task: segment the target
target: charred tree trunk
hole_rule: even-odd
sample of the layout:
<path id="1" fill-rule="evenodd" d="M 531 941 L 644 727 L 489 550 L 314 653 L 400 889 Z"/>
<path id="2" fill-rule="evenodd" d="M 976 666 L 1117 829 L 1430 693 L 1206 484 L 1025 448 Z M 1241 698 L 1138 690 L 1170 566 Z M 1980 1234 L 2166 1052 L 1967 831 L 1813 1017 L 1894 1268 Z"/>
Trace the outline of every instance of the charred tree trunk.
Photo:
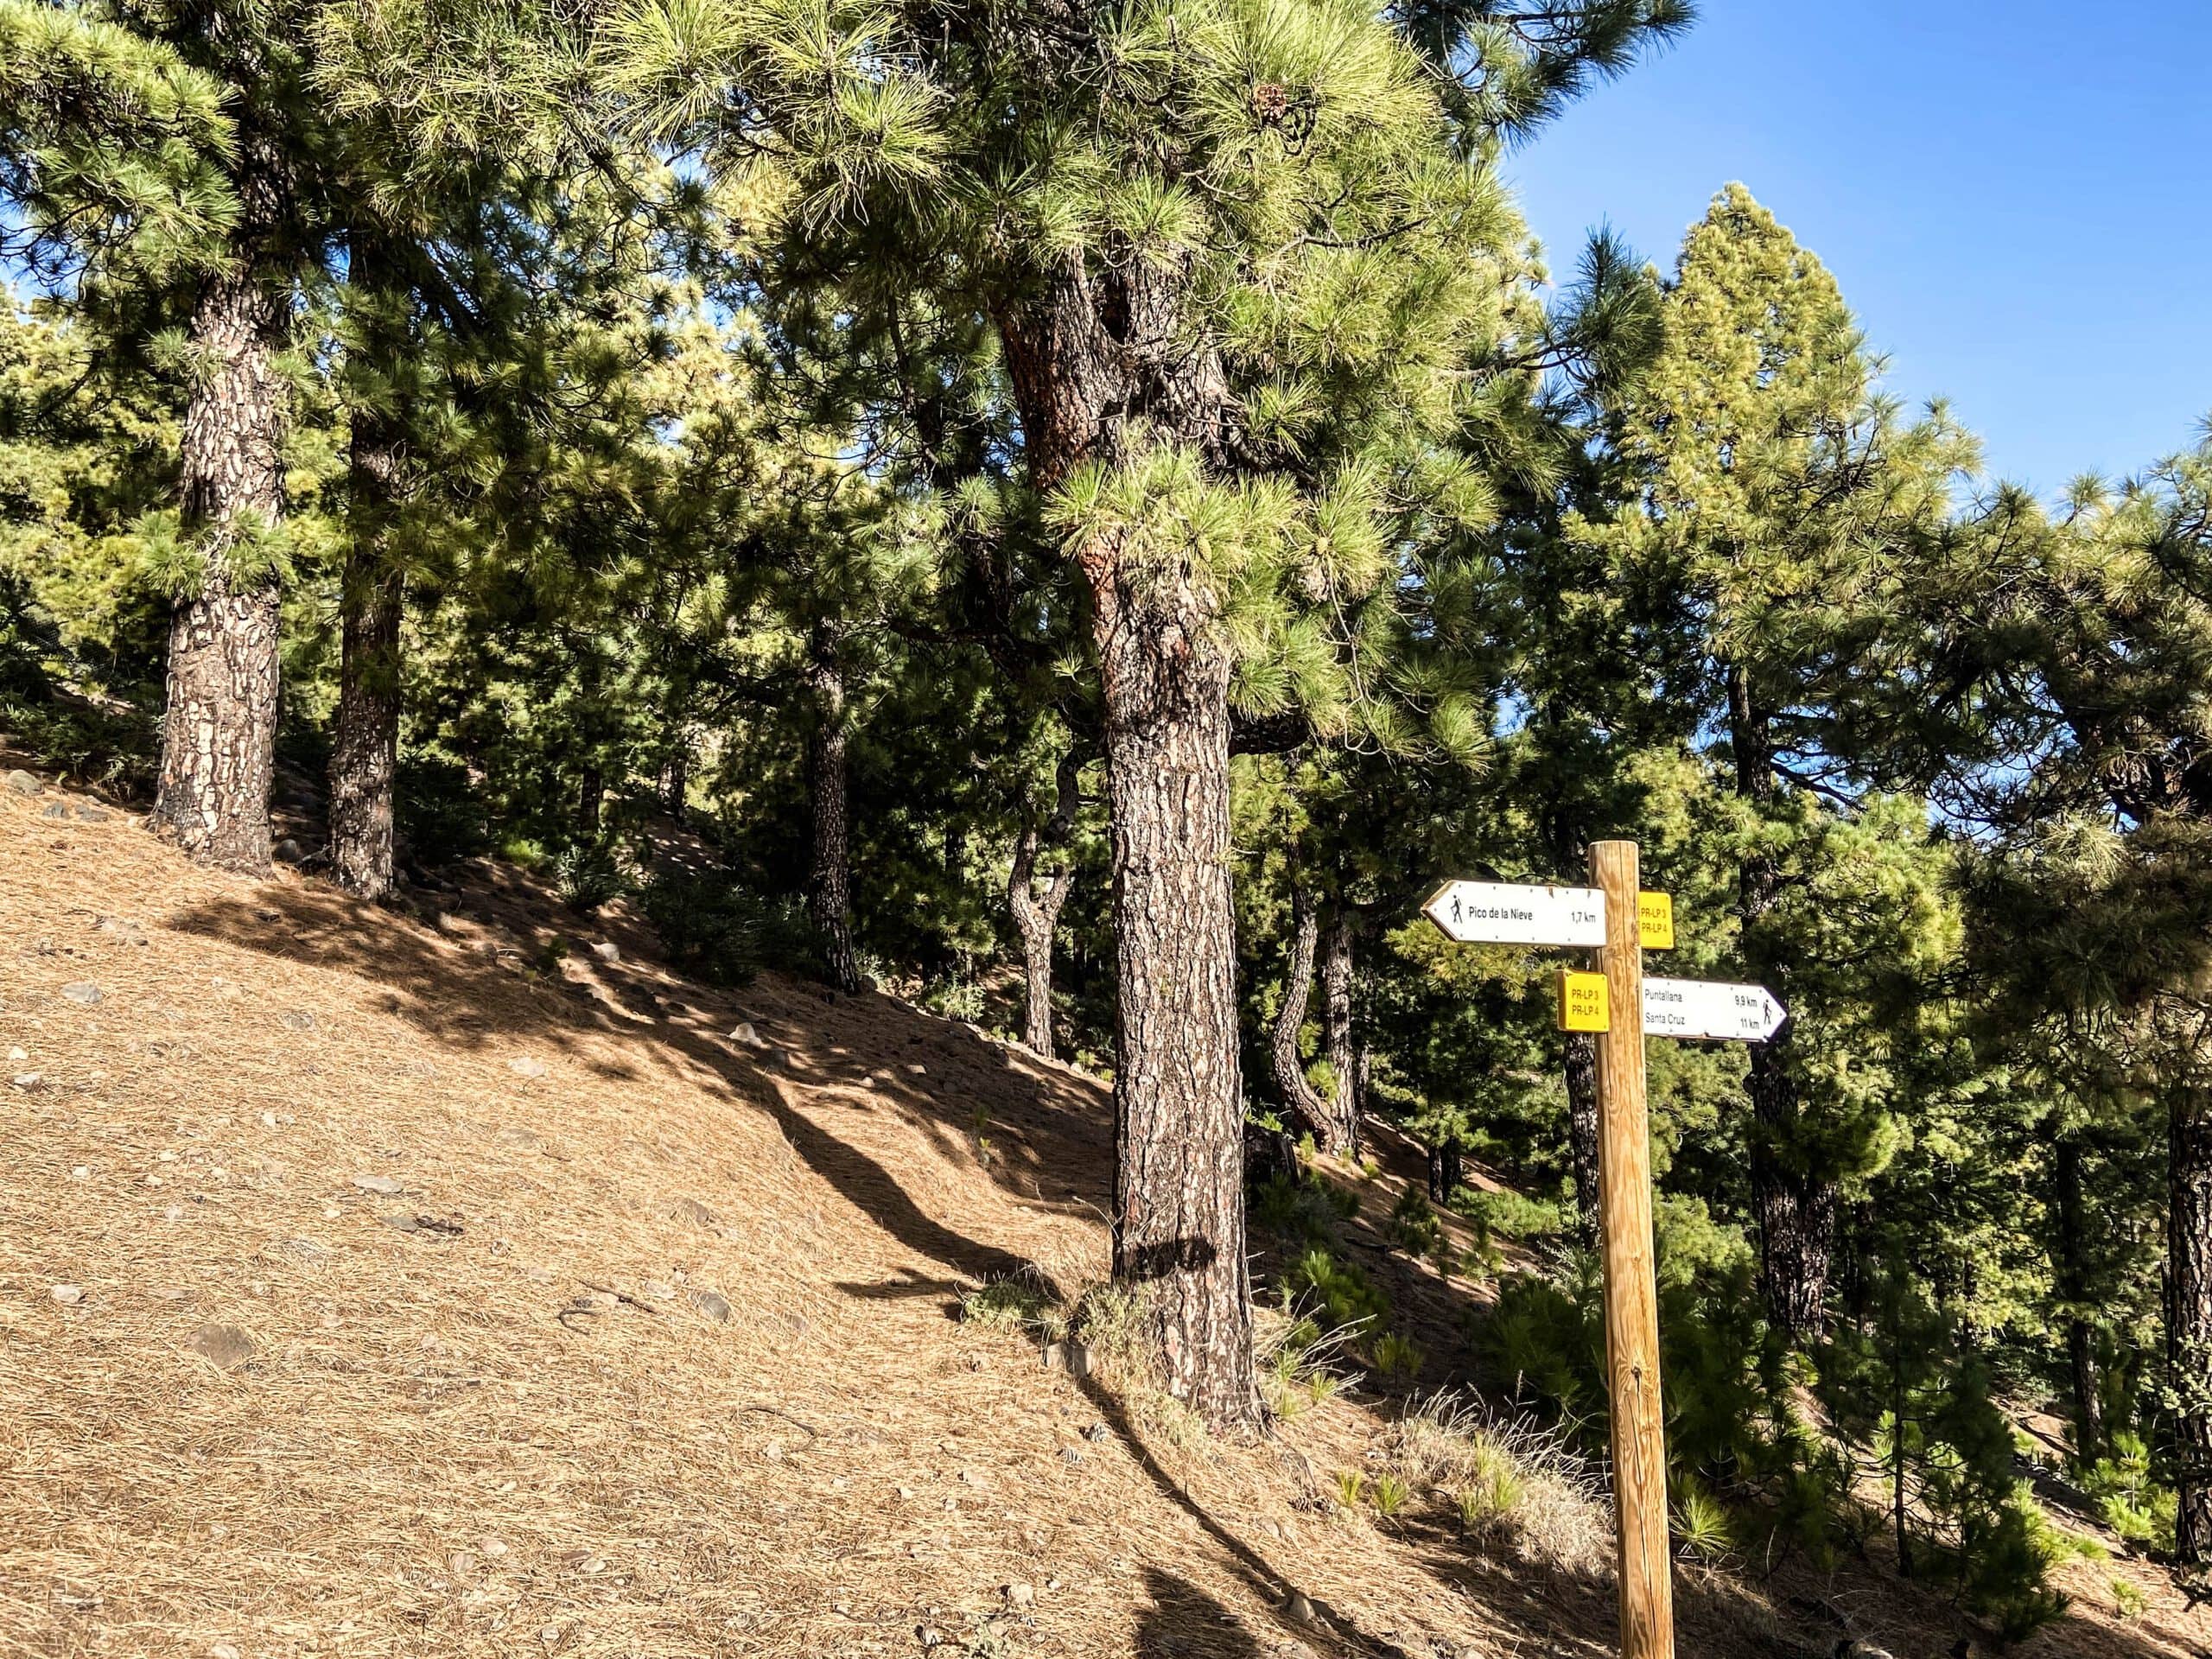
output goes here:
<path id="1" fill-rule="evenodd" d="M 2175 1478 L 2178 1503 L 2176 1536 L 2176 1559 L 2191 1567 L 2212 1561 L 2212 1099 L 2194 1084 L 2177 1088 L 2169 1102 L 2169 1200 L 2167 1360 L 2170 1382 L 2177 1402 L 2173 1427 Z"/>
<path id="2" fill-rule="evenodd" d="M 1456 1140 L 1446 1139 L 1429 1147 L 1427 1157 L 1427 1182 L 1430 1198 L 1438 1206 L 1449 1204 L 1455 1191 L 1463 1184 L 1464 1166 L 1462 1147 Z"/>
<path id="3" fill-rule="evenodd" d="M 1350 906 L 1339 902 L 1332 912 L 1325 944 L 1322 974 L 1325 1051 L 1333 1079 L 1332 1116 L 1335 1121 L 1335 1140 L 1346 1157 L 1359 1157 L 1364 1104 L 1363 1069 L 1355 1044 L 1355 960 L 1357 918 Z"/>
<path id="4" fill-rule="evenodd" d="M 199 293 L 189 328 L 195 370 L 183 426 L 181 490 L 184 522 L 205 552 L 205 568 L 196 592 L 179 602 L 172 618 L 157 791 L 149 823 L 197 861 L 243 873 L 266 874 L 270 867 L 269 802 L 278 706 L 280 593 L 276 575 L 256 553 L 257 538 L 278 530 L 283 510 L 281 451 L 288 397 L 275 363 L 286 325 L 287 296 L 271 274 L 247 260 L 208 278 Z"/>
<path id="5" fill-rule="evenodd" d="M 578 785 L 577 817 L 578 842 L 584 845 L 593 845 L 600 840 L 604 826 L 604 809 L 606 789 L 605 773 L 596 760 L 588 760 L 582 767 Z"/>
<path id="6" fill-rule="evenodd" d="M 1239 1070 L 1230 855 L 1229 655 L 1197 597 L 1157 571 L 1128 582 L 1119 570 L 1096 588 L 1095 625 L 1104 695 L 1118 964 L 1115 1275 L 1140 1287 L 1151 1342 L 1167 1390 L 1216 1427 L 1244 1428 L 1257 1423 L 1242 1166 L 1243 1109 Z"/>
<path id="7" fill-rule="evenodd" d="M 1747 1086 L 1754 1121 L 1750 1148 L 1750 1182 L 1759 1242 L 1762 1287 L 1771 1321 L 1795 1344 L 1816 1341 L 1825 1330 L 1827 1291 L 1838 1199 L 1834 1184 L 1803 1163 L 1798 1092 L 1787 1032 L 1774 1041 L 1751 1046 Z M 1738 794 L 1764 808 L 1777 794 L 1768 719 L 1754 702 L 1745 670 L 1731 669 L 1729 684 L 1732 736 Z M 1740 866 L 1738 903 L 1747 961 L 1755 976 L 1780 992 L 1785 966 L 1764 949 L 1763 923 L 1774 909 L 1781 893 L 1781 872 L 1768 856 L 1751 856 Z"/>
<path id="8" fill-rule="evenodd" d="M 2085 1465 L 2101 1456 L 2104 1438 L 2101 1395 L 2095 1372 L 2094 1331 L 2087 1313 L 2091 1302 L 2082 1165 L 2082 1149 L 2077 1136 L 2059 1129 L 2051 1139 L 2053 1186 L 2051 1212 L 2055 1226 L 2052 1247 L 2055 1287 L 2061 1306 L 2075 1408 L 2075 1455 Z"/>
<path id="9" fill-rule="evenodd" d="M 1035 885 L 1035 862 L 1043 848 L 1062 846 L 1071 831 L 1079 801 L 1077 760 L 1071 753 L 1063 758 L 1057 771 L 1057 800 L 1053 815 L 1041 830 L 1034 823 L 1027 823 L 1016 845 L 1007 889 L 1008 904 L 1023 953 L 1026 998 L 1024 1043 L 1032 1052 L 1048 1060 L 1055 1057 L 1052 1018 L 1052 956 L 1058 918 L 1073 882 L 1073 868 L 1067 864 L 1050 875 L 1041 893 Z"/>
<path id="10" fill-rule="evenodd" d="M 658 771 L 658 791 L 664 810 L 681 820 L 687 812 L 690 758 L 689 745 L 680 728 L 671 739 Z"/>
<path id="11" fill-rule="evenodd" d="M 1569 1153 L 1576 1190 L 1574 1230 L 1577 1244 L 1593 1253 L 1599 1245 L 1599 1123 L 1595 1036 L 1586 1033 L 1568 1033 L 1564 1036 L 1564 1076 L 1567 1100 Z"/>
<path id="12" fill-rule="evenodd" d="M 1344 1151 L 1337 1114 L 1306 1079 L 1299 1045 L 1313 984 L 1319 928 L 1310 897 L 1293 880 L 1293 933 L 1287 964 L 1283 999 L 1271 1032 L 1270 1059 L 1274 1083 L 1286 1113 L 1310 1128 L 1323 1152 L 1337 1156 Z"/>
<path id="13" fill-rule="evenodd" d="M 851 931 L 847 689 L 839 632 L 829 625 L 817 625 L 810 633 L 806 673 L 815 705 L 805 761 L 810 800 L 812 839 L 808 899 L 810 917 L 821 941 L 827 978 L 839 989 L 851 995 L 862 988 Z"/>
<path id="14" fill-rule="evenodd" d="M 400 716 L 400 642 L 405 583 L 390 543 L 403 485 L 404 435 L 394 412 L 370 394 L 352 410 L 348 469 L 348 541 L 340 589 L 341 641 L 340 684 L 328 779 L 328 850 L 332 876 L 340 886 L 365 899 L 380 900 L 391 893 L 394 884 L 396 769 Z M 363 343 L 378 378 L 388 382 L 394 359 L 405 345 L 385 308 L 396 302 L 388 262 L 374 237 L 355 239 L 348 280 L 363 302 Z"/>

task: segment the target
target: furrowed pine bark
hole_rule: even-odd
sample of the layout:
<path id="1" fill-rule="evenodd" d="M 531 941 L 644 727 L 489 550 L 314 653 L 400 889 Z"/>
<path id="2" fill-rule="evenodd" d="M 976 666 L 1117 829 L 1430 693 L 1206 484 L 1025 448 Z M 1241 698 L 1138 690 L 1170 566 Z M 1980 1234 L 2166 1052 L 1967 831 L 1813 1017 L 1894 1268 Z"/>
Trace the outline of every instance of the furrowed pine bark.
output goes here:
<path id="1" fill-rule="evenodd" d="M 197 589 L 178 603 L 172 617 L 158 783 L 149 824 L 197 861 L 242 873 L 266 874 L 271 867 L 269 802 L 278 706 L 280 592 L 275 575 L 235 556 L 256 534 L 275 532 L 283 518 L 282 447 L 288 394 L 275 365 L 286 323 L 286 294 L 278 279 L 248 258 L 207 279 L 197 296 L 189 332 L 196 365 L 182 432 L 181 489 L 184 524 L 205 551 L 205 569 Z"/>
<path id="2" fill-rule="evenodd" d="M 1151 550 L 1107 528 L 1069 550 L 1088 587 L 1103 700 L 1119 993 L 1116 1020 L 1115 1277 L 1138 1290 L 1149 1352 L 1166 1388 L 1217 1431 L 1248 1432 L 1259 1423 L 1245 1240 L 1243 1099 L 1239 1067 L 1229 841 L 1230 653 L 1215 618 L 1216 601 L 1175 551 Z M 1192 327 L 1185 271 L 1167 262 L 1131 257 L 1090 266 L 1072 254 L 1004 297 L 995 315 L 1033 486 L 1049 494 L 1083 461 L 1128 462 L 1135 446 L 1169 435 L 1220 467 L 1233 404 L 1218 354 Z"/>
<path id="3" fill-rule="evenodd" d="M 1299 1044 L 1313 985 L 1319 929 L 1312 900 L 1305 890 L 1293 884 L 1293 926 L 1282 1001 L 1271 1031 L 1270 1060 L 1274 1083 L 1286 1112 L 1310 1128 L 1323 1151 L 1334 1156 L 1343 1152 L 1337 1115 L 1306 1077 Z"/>
<path id="4" fill-rule="evenodd" d="M 341 665 L 334 747 L 328 770 L 328 852 L 332 877 L 341 887 L 372 901 L 389 897 L 394 885 L 396 774 L 400 715 L 400 657 L 405 582 L 391 543 L 402 486 L 404 435 L 393 412 L 365 397 L 352 412 L 348 466 L 348 542 L 341 582 Z M 349 280 L 364 298 L 363 349 L 388 360 L 369 365 L 388 372 L 391 356 L 405 347 L 379 308 L 391 302 L 388 264 L 372 237 L 354 240 Z"/>
<path id="5" fill-rule="evenodd" d="M 1094 624 L 1104 695 L 1119 987 L 1117 1020 L 1116 1277 L 1139 1287 L 1153 1350 L 1166 1390 L 1217 1427 L 1248 1427 L 1258 1421 L 1245 1241 L 1243 1095 L 1238 1068 L 1230 854 L 1229 654 L 1197 594 L 1161 572 L 1133 582 L 1118 572 L 1097 592 Z"/>
<path id="6" fill-rule="evenodd" d="M 818 625 L 809 636 L 806 676 L 814 700 L 814 721 L 807 745 L 806 768 L 810 801 L 812 842 L 808 895 L 810 914 L 822 943 L 826 976 L 839 990 L 852 995 L 863 986 L 852 938 L 848 772 L 849 728 L 846 677 L 836 629 Z"/>
<path id="7" fill-rule="evenodd" d="M 1360 1153 L 1362 1120 L 1364 1108 L 1362 1072 L 1354 1040 L 1354 998 L 1356 918 L 1350 906 L 1340 902 L 1332 911 L 1324 948 L 1322 972 L 1325 1048 L 1333 1077 L 1332 1109 L 1337 1144 L 1344 1155 L 1357 1160 Z"/>
<path id="8" fill-rule="evenodd" d="M 1790 1064 L 1790 1039 L 1786 1032 L 1774 1040 L 1751 1046 L 1746 1086 L 1756 1130 L 1750 1139 L 1749 1175 L 1760 1249 L 1761 1282 L 1770 1319 L 1795 1343 L 1815 1342 L 1825 1332 L 1827 1293 L 1836 1216 L 1837 1190 L 1818 1171 L 1802 1168 L 1793 1155 L 1801 1128 L 1799 1093 Z M 1740 796 L 1764 807 L 1777 793 L 1768 721 L 1752 698 L 1745 671 L 1734 667 L 1729 676 L 1732 738 Z M 1781 874 L 1770 858 L 1750 856 L 1739 867 L 1738 906 L 1749 965 L 1756 977 L 1776 988 L 1783 982 L 1784 963 L 1766 960 L 1759 946 L 1762 921 L 1774 910 L 1781 894 Z"/>
<path id="9" fill-rule="evenodd" d="M 2193 1567 L 2212 1560 L 2212 1095 L 2193 1082 L 2173 1087 L 2169 1100 L 2169 1199 L 2167 1360 L 2170 1382 L 2177 1401 L 2172 1427 L 2174 1478 L 2177 1490 L 2176 1559 Z"/>

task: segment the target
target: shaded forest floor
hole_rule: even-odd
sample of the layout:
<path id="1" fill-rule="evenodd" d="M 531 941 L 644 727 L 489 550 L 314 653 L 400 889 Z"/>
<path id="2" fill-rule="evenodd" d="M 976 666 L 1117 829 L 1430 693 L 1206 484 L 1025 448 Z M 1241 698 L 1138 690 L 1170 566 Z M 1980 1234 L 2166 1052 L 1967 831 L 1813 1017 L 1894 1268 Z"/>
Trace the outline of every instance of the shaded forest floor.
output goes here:
<path id="1" fill-rule="evenodd" d="M 619 906 L 586 922 L 514 872 L 484 864 L 424 918 L 364 907 L 291 872 L 259 884 L 194 870 L 117 811 L 51 788 L 0 797 L 0 1653 L 130 1655 L 575 1655 L 1376 1656 L 1391 1659 L 1601 1655 L 1612 1630 L 1610 1585 L 1413 1517 L 1393 1522 L 1326 1501 L 1334 1471 L 1371 1463 L 1400 1407 L 1365 1392 L 1326 1401 L 1249 1445 L 1212 1444 L 952 1315 L 962 1288 L 1030 1263 L 1065 1290 L 1103 1277 L 1110 1119 L 1098 1082 L 886 997 L 836 998 L 770 975 L 739 993 L 690 985 L 658 965 L 652 936 Z M 1684 1656 L 1831 1655 L 1840 1627 L 1910 1658 L 1953 1650 L 1943 1605 L 1866 1568 L 1833 1577 L 1787 1567 L 1766 1578 L 1695 1569 L 1681 1583 Z M 2018 1651 L 2145 1659 L 2212 1646 L 2212 1627 L 2150 1569 L 2118 1562 L 2069 1569 L 2078 1611 Z M 1361 1250 L 1440 1360 L 1465 1324 L 1466 1291 L 1395 1255 L 1361 1222 Z M 1418 1169 L 1411 1147 L 1387 1141 L 1373 1219 Z M 2139 1585 L 2149 1612 L 2113 1618 L 2113 1577 Z"/>

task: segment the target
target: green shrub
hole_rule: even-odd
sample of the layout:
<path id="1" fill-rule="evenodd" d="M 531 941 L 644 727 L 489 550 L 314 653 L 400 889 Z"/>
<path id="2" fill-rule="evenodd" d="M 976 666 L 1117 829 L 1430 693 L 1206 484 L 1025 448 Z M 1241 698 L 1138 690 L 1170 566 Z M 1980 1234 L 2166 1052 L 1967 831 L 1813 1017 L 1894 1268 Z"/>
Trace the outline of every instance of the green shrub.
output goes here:
<path id="1" fill-rule="evenodd" d="M 605 839 L 585 842 L 575 842 L 562 849 L 555 857 L 553 868 L 556 892 L 564 905 L 582 915 L 594 914 L 624 892 L 627 885 L 614 844 Z"/>
<path id="2" fill-rule="evenodd" d="M 1389 1218 L 1389 1231 L 1393 1242 L 1408 1255 L 1418 1257 L 1431 1255 L 1443 1237 L 1443 1228 L 1426 1193 L 1420 1186 L 1409 1185 L 1401 1193 Z"/>
<path id="3" fill-rule="evenodd" d="M 1300 1255 L 1284 1274 L 1283 1289 L 1288 1302 L 1324 1332 L 1351 1332 L 1353 1339 L 1370 1339 L 1386 1325 L 1390 1313 L 1390 1300 L 1356 1265 L 1338 1261 L 1327 1249 L 1315 1246 Z"/>
<path id="4" fill-rule="evenodd" d="M 2110 1454 L 2075 1471 L 2076 1480 L 2105 1523 L 2127 1544 L 2143 1550 L 2166 1551 L 2172 1549 L 2178 1504 L 2174 1491 L 2152 1480 L 2149 1446 L 2140 1435 L 2123 1429 L 2110 1435 Z"/>
<path id="5" fill-rule="evenodd" d="M 1554 1201 L 1532 1199 L 1513 1191 L 1483 1192 L 1460 1185 L 1453 1190 L 1452 1207 L 1478 1227 L 1485 1242 L 1496 1236 L 1522 1242 L 1552 1236 L 1566 1230 L 1562 1207 Z"/>
<path id="6" fill-rule="evenodd" d="M 1303 1168 L 1294 1175 L 1275 1175 L 1261 1183 L 1252 1194 L 1249 1214 L 1253 1225 L 1287 1248 L 1328 1247 L 1335 1243 L 1339 1225 L 1357 1215 L 1360 1203 L 1357 1195 Z"/>
<path id="7" fill-rule="evenodd" d="M 743 985 L 765 968 L 818 974 L 822 959 L 816 935 L 796 897 L 766 898 L 717 873 L 697 874 L 666 867 L 655 871 L 642 892 L 643 906 L 677 965 L 692 976 L 718 985 Z"/>

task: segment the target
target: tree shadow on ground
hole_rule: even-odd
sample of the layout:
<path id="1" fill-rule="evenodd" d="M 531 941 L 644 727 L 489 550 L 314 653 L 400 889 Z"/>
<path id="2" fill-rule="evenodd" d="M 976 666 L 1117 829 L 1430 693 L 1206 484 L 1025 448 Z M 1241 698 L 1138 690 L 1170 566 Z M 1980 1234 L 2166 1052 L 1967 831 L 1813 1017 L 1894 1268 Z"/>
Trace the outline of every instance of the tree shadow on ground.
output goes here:
<path id="1" fill-rule="evenodd" d="M 1134 1638 L 1138 1659 L 1262 1659 L 1262 1649 L 1240 1621 L 1214 1598 L 1179 1577 L 1156 1567 L 1147 1567 L 1145 1575 L 1146 1592 L 1151 1604 L 1140 1617 Z"/>
<path id="2" fill-rule="evenodd" d="M 1027 1065 L 967 1028 L 873 996 L 844 999 L 785 981 L 724 993 L 674 978 L 644 963 L 611 972 L 594 963 L 588 982 L 518 971 L 530 953 L 471 954 L 428 927 L 317 885 L 264 888 L 250 898 L 195 906 L 163 918 L 163 927 L 282 959 L 353 974 L 387 992 L 378 1006 L 449 1050 L 476 1051 L 495 1039 L 540 1040 L 602 1075 L 620 1077 L 632 1069 L 575 1052 L 584 1037 L 611 1038 L 683 1061 L 770 1117 L 808 1166 L 910 1249 L 960 1277 L 841 1287 L 862 1300 L 957 1294 L 962 1283 L 1037 1269 L 1018 1255 L 976 1241 L 926 1215 L 889 1170 L 791 1103 L 785 1081 L 817 1091 L 813 1110 L 832 1109 L 823 1091 L 861 1087 L 896 1103 L 902 1117 L 949 1154 L 970 1147 L 969 1128 L 957 1119 L 963 1078 L 1020 1079 L 1019 1104 L 993 1125 L 1014 1147 L 996 1167 L 970 1160 L 1015 1202 L 1052 1213 L 1104 1214 L 1112 1133 L 1096 1084 Z M 1309 1602 L 1311 1621 L 1291 1616 L 1293 1586 L 1257 1552 L 1202 1507 L 1153 1456 L 1116 1399 L 1087 1382 L 1093 1403 L 1162 1495 L 1189 1514 L 1274 1618 L 1283 1640 L 1323 1642 L 1363 1659 L 1411 1659 L 1321 1603 Z M 1610 1589 L 1573 1582 L 1541 1583 L 1511 1564 L 1475 1560 L 1440 1536 L 1415 1556 L 1440 1578 L 1462 1584 L 1567 1654 L 1587 1651 L 1556 1633 L 1609 1628 Z M 1389 1263 L 1392 1294 L 1420 1300 L 1446 1329 L 1461 1329 L 1478 1298 L 1469 1285 L 1438 1281 L 1403 1259 L 1365 1224 L 1367 1252 Z M 1162 1643 L 1204 1624 L 1203 1594 L 1160 1573 L 1154 1632 Z M 1733 1652 L 1805 1653 L 1801 1643 L 1747 1649 L 1742 1624 L 1691 1588 L 1682 1596 L 1685 1629 L 1728 1630 Z M 2176 1648 L 2099 1625 L 2095 1651 L 2109 1659 L 2170 1659 Z M 1211 1646 L 1187 1651 L 1235 1659 L 1260 1651 L 1248 1630 L 1222 1624 L 1216 1610 Z M 515 921 L 545 932 L 553 906 L 543 894 L 509 893 Z M 767 1054 L 721 1035 L 733 1019 L 754 1020 L 779 1046 Z M 906 1033 L 899 1042 L 865 1031 L 861 1012 L 893 1015 Z M 927 1078 L 918 1083 L 899 1071 L 901 1055 L 930 1054 Z M 638 950 L 650 949 L 651 934 L 632 927 Z"/>

